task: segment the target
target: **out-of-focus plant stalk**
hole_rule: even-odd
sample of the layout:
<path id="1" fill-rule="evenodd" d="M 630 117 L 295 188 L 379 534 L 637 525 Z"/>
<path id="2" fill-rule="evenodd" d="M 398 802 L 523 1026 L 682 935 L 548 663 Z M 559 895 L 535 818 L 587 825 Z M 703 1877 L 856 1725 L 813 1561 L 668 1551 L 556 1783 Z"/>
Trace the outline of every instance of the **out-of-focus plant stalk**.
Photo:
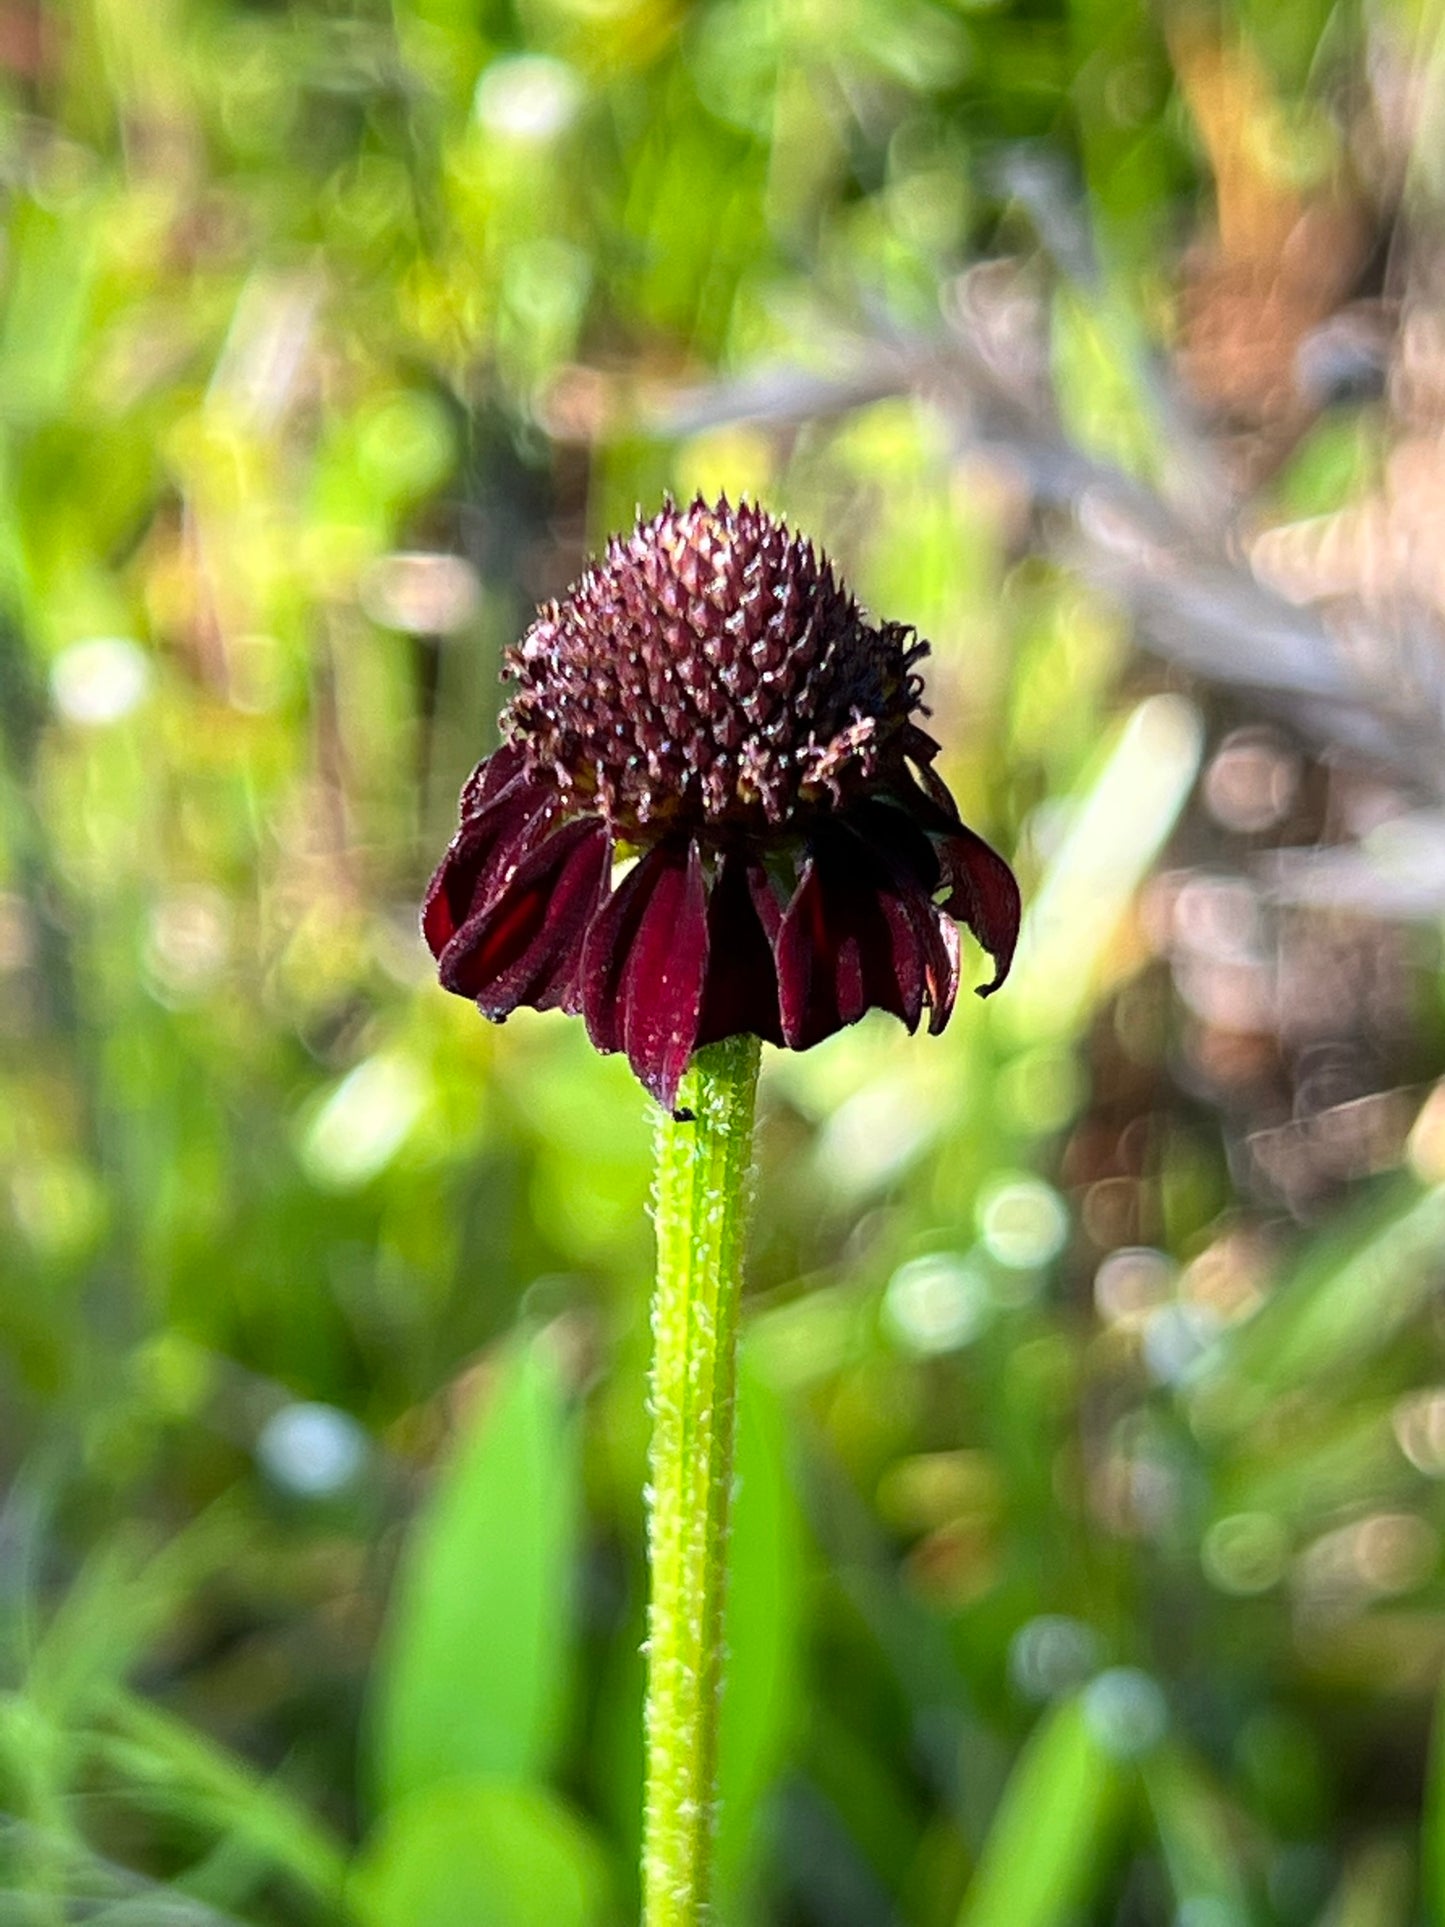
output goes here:
<path id="1" fill-rule="evenodd" d="M 743 1239 L 748 1208 L 759 1042 L 742 1035 L 698 1051 L 678 1093 L 679 1115 L 666 1117 L 659 1128 L 655 1214 L 659 1265 L 652 1311 L 653 1343 L 649 1519 L 650 1582 L 643 1873 L 644 1927 L 693 1927 L 708 1915 L 716 1808 L 717 1731 L 723 1666 L 723 1616 L 733 1459 L 737 1337 Z"/>

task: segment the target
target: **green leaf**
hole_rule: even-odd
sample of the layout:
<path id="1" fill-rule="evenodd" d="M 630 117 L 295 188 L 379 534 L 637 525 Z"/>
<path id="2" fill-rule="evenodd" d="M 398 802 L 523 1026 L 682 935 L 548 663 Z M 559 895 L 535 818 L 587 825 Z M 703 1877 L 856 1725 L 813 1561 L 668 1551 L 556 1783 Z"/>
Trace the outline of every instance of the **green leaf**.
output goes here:
<path id="1" fill-rule="evenodd" d="M 281 1784 L 264 1780 L 245 1760 L 235 1757 L 181 1719 L 121 1688 L 109 1698 L 106 1710 L 120 1740 L 118 1745 L 101 1732 L 91 1736 L 91 1746 L 128 1782 L 131 1799 L 198 1824 L 255 1857 L 267 1868 L 284 1870 L 303 1886 L 326 1898 L 339 1898 L 346 1881 L 346 1853 L 342 1843 Z"/>
<path id="2" fill-rule="evenodd" d="M 510 1348 L 493 1387 L 413 1531 L 386 1629 L 375 1685 L 373 1769 L 380 1800 L 387 1807 L 442 1780 L 481 1773 L 524 1780 L 544 1774 L 552 1756 L 565 1696 L 572 1632 L 572 1579 L 577 1521 L 577 1439 L 547 1347 L 533 1339 Z"/>
<path id="3" fill-rule="evenodd" d="M 1433 1287 L 1439 1250 L 1445 1237 L 1445 1186 L 1422 1187 L 1401 1179 L 1357 1209 L 1344 1228 L 1313 1241 L 1296 1271 L 1236 1333 L 1217 1367 L 1231 1375 L 1225 1394 L 1239 1408 L 1241 1423 L 1256 1415 L 1259 1393 L 1275 1394 L 1349 1367 L 1377 1353 L 1423 1305 Z M 1251 1388 L 1259 1388 L 1253 1401 L 1246 1396 Z"/>
<path id="4" fill-rule="evenodd" d="M 1436 1700 L 1432 1739 L 1421 1826 L 1421 1885 L 1425 1917 L 1433 1927 L 1445 1927 L 1445 1689 Z"/>
<path id="5" fill-rule="evenodd" d="M 25 1681 L 25 1695 L 58 1730 L 63 1730 L 118 1686 L 139 1663 L 170 1618 L 205 1580 L 235 1557 L 240 1525 L 230 1503 L 218 1503 L 164 1545 L 155 1548 L 144 1528 L 127 1521 L 92 1552 L 63 1595 L 30 1654 Z"/>
<path id="6" fill-rule="evenodd" d="M 958 1927 L 1050 1927 L 1085 1913 L 1106 1863 L 1123 1804 L 1127 1772 L 1101 1741 L 1079 1701 L 1068 1701 L 1049 1714 L 1030 1739 L 1009 1780 L 959 1915 Z"/>
<path id="7" fill-rule="evenodd" d="M 1152 1812 L 1180 1918 L 1194 1910 L 1219 1927 L 1243 1927 L 1256 1916 L 1240 1860 L 1240 1824 L 1199 1763 L 1178 1745 L 1159 1748 L 1141 1767 L 1146 1795 Z"/>
<path id="8" fill-rule="evenodd" d="M 106 208 L 97 196 L 60 213 L 21 199 L 9 221 L 7 239 L 7 288 L 0 328 L 0 404 L 9 418 L 33 422 L 61 412 L 71 400 L 96 282 Z"/>
<path id="9" fill-rule="evenodd" d="M 361 1927 L 588 1927 L 602 1916 L 607 1896 L 607 1870 L 599 1848 L 579 1818 L 558 1799 L 537 1787 L 474 1779 L 431 1788 L 395 1811 L 363 1854 L 353 1877 L 351 1901 Z"/>
<path id="10" fill-rule="evenodd" d="M 1404 1927 L 1413 1919 L 1414 1869 L 1406 1841 L 1381 1833 L 1369 1839 L 1351 1855 L 1343 1875 L 1321 1919 L 1319 1927 Z M 1442 1918 L 1438 1902 L 1426 1916 L 1432 1923 Z"/>

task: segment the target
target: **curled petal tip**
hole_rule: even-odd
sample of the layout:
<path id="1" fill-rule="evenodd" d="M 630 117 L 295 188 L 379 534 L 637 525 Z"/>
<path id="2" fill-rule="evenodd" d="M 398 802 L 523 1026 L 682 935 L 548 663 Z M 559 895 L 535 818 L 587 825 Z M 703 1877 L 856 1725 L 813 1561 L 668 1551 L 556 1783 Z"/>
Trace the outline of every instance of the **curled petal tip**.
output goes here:
<path id="1" fill-rule="evenodd" d="M 962 825 L 940 842 L 940 857 L 946 896 L 941 908 L 968 927 L 995 964 L 995 977 L 981 992 L 986 996 L 1001 986 L 1009 973 L 1018 937 L 1021 917 L 1021 896 L 1011 867 L 977 834 Z"/>

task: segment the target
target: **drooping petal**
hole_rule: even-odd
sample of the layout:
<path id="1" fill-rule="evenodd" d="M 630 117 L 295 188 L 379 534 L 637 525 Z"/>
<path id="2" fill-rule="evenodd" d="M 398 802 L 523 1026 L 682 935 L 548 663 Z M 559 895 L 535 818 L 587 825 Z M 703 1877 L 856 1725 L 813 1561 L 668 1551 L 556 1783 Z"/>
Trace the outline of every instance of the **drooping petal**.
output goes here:
<path id="1" fill-rule="evenodd" d="M 930 904 L 926 913 L 926 921 L 920 918 L 920 933 L 923 946 L 927 1000 L 930 1012 L 929 1033 L 936 1036 L 946 1027 L 955 1005 L 961 977 L 961 942 L 957 926 L 952 919 Z"/>
<path id="2" fill-rule="evenodd" d="M 774 947 L 783 911 L 764 864 L 735 848 L 724 855 L 708 899 L 708 965 L 698 1037 L 699 1046 L 747 1032 L 775 1044 L 782 1044 L 777 968 Z"/>
<path id="3" fill-rule="evenodd" d="M 947 915 L 966 924 L 985 951 L 992 957 L 996 971 L 990 983 L 977 989 L 980 996 L 988 996 L 1002 984 L 1008 975 L 1019 933 L 1021 900 L 1018 884 L 1009 865 L 977 834 L 962 825 L 939 842 L 939 853 L 946 895 L 939 906 Z"/>
<path id="4" fill-rule="evenodd" d="M 858 1020 L 870 1008 L 881 1008 L 898 1016 L 913 1031 L 920 1018 L 925 985 L 924 947 L 904 893 L 862 839 L 838 824 L 816 833 L 796 891 L 782 919 L 776 944 L 783 1039 L 790 1049 L 805 1049 Z"/>
<path id="5" fill-rule="evenodd" d="M 907 735 L 916 740 L 905 745 L 905 752 L 912 766 L 905 788 L 907 805 L 929 829 L 947 831 L 959 825 L 962 820 L 952 794 L 932 764 L 940 746 L 920 730 L 910 730 Z"/>
<path id="6" fill-rule="evenodd" d="M 917 937 L 923 964 L 924 999 L 930 1011 L 929 1032 L 937 1035 L 946 1025 L 956 1002 L 961 970 L 961 948 L 957 927 L 933 900 L 942 878 L 937 846 L 911 813 L 892 802 L 869 799 L 851 806 L 846 817 L 847 825 L 864 841 L 877 864 L 889 877 Z"/>
<path id="7" fill-rule="evenodd" d="M 504 887 L 492 894 L 456 933 L 439 959 L 439 973 L 445 988 L 474 999 L 486 1016 L 499 1020 L 520 1006 L 575 1008 L 578 999 L 577 970 L 587 930 L 606 893 L 612 851 L 606 827 L 597 819 L 580 818 L 563 825 L 521 861 Z"/>
<path id="8" fill-rule="evenodd" d="M 672 1108 L 684 1069 L 697 1045 L 708 954 L 707 900 L 698 845 L 690 844 L 686 866 L 669 865 L 656 884 L 639 923 L 627 967 L 626 1051 L 634 1072 L 660 1103 Z"/>
<path id="9" fill-rule="evenodd" d="M 697 843 L 663 842 L 642 857 L 591 925 L 583 954 L 580 981 L 583 1010 L 594 1045 L 602 1051 L 624 1050 L 638 1078 L 663 1106 L 673 1107 L 680 1078 L 697 1043 L 708 957 L 707 893 Z"/>
<path id="10" fill-rule="evenodd" d="M 634 865 L 599 910 L 588 929 L 579 968 L 580 1006 L 591 1041 L 600 1053 L 614 1053 L 624 1049 L 625 1003 L 622 993 L 623 972 L 632 939 L 646 899 L 645 891 L 650 875 L 644 858 Z"/>
<path id="11" fill-rule="evenodd" d="M 939 906 L 953 919 L 965 923 L 995 964 L 993 981 L 979 988 L 979 996 L 991 995 L 1007 978 L 1018 936 L 1022 905 L 1018 885 L 1009 864 L 979 835 L 962 822 L 953 797 L 936 772 L 924 762 L 917 765 L 917 783 L 910 783 L 900 799 L 915 822 L 933 838 L 944 895 Z"/>
<path id="12" fill-rule="evenodd" d="M 478 912 L 545 832 L 561 808 L 558 792 L 516 768 L 506 773 L 517 754 L 505 748 L 475 770 L 462 794 L 462 823 L 430 881 L 423 904 L 422 931 L 434 956 L 439 957 L 464 923 Z"/>

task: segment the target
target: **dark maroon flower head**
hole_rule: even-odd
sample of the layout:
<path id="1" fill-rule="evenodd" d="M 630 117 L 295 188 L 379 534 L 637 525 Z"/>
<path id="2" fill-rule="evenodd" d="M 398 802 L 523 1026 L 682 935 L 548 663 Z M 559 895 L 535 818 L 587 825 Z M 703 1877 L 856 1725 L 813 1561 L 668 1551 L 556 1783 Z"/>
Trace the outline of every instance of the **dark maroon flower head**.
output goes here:
<path id="1" fill-rule="evenodd" d="M 696 502 L 682 509 L 669 504 L 586 573 L 562 602 L 547 604 L 505 664 L 516 690 L 503 715 L 504 745 L 476 769 L 461 794 L 461 825 L 428 889 L 422 924 L 444 984 L 499 1022 L 520 1005 L 582 1012 L 597 1049 L 624 1052 L 645 1087 L 669 1108 L 693 1050 L 741 1031 L 801 1051 L 880 1007 L 916 1030 L 926 1006 L 934 1033 L 948 1022 L 960 980 L 959 921 L 994 958 L 993 991 L 1008 972 L 1019 924 L 1019 891 L 1008 865 L 962 821 L 932 763 L 939 747 L 914 722 L 922 690 L 915 668 L 928 649 L 902 624 L 871 624 L 813 546 L 756 506 Z"/>

